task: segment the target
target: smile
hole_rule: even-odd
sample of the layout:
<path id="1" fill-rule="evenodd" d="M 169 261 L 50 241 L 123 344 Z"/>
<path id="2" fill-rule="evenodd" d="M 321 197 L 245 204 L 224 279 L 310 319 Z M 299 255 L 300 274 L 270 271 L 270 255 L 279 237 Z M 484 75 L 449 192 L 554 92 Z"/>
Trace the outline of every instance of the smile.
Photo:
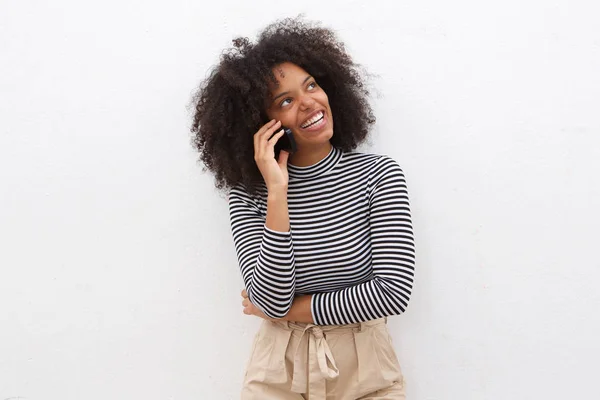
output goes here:
<path id="1" fill-rule="evenodd" d="M 305 129 L 315 127 L 321 124 L 324 120 L 324 114 L 322 110 L 315 115 L 306 121 L 301 125 L 301 128 Z"/>

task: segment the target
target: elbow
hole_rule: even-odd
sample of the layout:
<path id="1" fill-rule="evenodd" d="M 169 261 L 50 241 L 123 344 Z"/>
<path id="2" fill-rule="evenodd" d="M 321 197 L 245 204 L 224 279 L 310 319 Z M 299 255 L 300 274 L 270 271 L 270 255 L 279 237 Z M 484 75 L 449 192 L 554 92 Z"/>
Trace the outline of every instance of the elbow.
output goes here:
<path id="1" fill-rule="evenodd" d="M 396 303 L 396 307 L 394 307 L 394 311 L 395 311 L 394 315 L 399 315 L 405 313 L 407 309 L 409 304 L 410 296 L 398 296 L 395 303 Z"/>
<path id="2" fill-rule="evenodd" d="M 286 307 L 282 309 L 281 308 L 277 308 L 267 309 L 261 310 L 267 317 L 272 319 L 279 320 L 284 319 L 290 311 L 291 307 Z"/>
<path id="3" fill-rule="evenodd" d="M 263 299 L 251 298 L 251 302 L 267 317 L 271 319 L 282 319 L 287 316 L 291 309 L 293 297 L 292 295 L 292 299 L 284 303 L 276 302 L 271 299 L 264 299 L 266 301 L 262 301 Z"/>
<path id="4" fill-rule="evenodd" d="M 387 307 L 385 307 L 386 312 L 387 316 L 401 315 L 406 312 L 409 303 L 410 297 L 410 293 L 396 291 L 392 293 L 388 293 L 387 300 Z"/>

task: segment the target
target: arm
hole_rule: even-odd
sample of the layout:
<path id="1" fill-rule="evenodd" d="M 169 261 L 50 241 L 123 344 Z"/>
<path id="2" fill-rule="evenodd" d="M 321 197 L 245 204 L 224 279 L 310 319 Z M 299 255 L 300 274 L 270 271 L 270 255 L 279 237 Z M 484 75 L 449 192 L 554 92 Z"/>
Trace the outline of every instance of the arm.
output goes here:
<path id="1" fill-rule="evenodd" d="M 294 298 L 295 286 L 295 266 L 291 234 L 289 230 L 289 219 L 287 205 L 287 195 L 277 195 L 270 193 L 267 202 L 267 216 L 262 215 L 251 196 L 243 188 L 237 187 L 230 192 L 229 199 L 230 218 L 233 238 L 244 283 L 250 300 L 269 318 L 281 318 L 287 314 Z"/>
<path id="2" fill-rule="evenodd" d="M 303 296 L 298 296 L 294 299 L 289 311 L 284 317 L 279 319 L 283 320 L 306 323 L 314 323 L 311 308 L 311 301 L 312 295 L 301 295 Z M 243 300 L 242 303 L 244 314 L 257 316 L 268 320 L 272 320 L 274 319 L 267 316 L 251 302 L 249 301 L 247 292 L 244 290 L 241 294 Z"/>
<path id="3" fill-rule="evenodd" d="M 287 197 L 287 187 L 279 190 L 270 190 L 267 197 L 267 212 L 265 226 L 272 230 L 282 232 L 289 232 L 290 228 Z"/>
<path id="4" fill-rule="evenodd" d="M 312 295 L 302 295 L 296 297 L 293 301 L 292 305 L 289 312 L 283 319 L 289 321 L 299 322 L 304 323 L 314 323 L 314 320 L 311 307 Z"/>
<path id="5" fill-rule="evenodd" d="M 316 325 L 355 323 L 402 313 L 406 309 L 412 289 L 415 259 L 414 242 L 406 182 L 402 171 L 396 162 L 387 157 L 382 157 L 371 177 L 368 186 L 370 217 L 370 232 L 373 275 L 369 281 L 337 291 L 313 294 L 311 300 L 311 313 Z"/>

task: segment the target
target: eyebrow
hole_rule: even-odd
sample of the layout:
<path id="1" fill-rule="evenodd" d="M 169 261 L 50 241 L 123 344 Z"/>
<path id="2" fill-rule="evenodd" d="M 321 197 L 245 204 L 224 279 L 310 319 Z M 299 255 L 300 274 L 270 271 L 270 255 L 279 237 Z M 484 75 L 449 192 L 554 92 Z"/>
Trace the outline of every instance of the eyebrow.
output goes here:
<path id="1" fill-rule="evenodd" d="M 279 98 L 288 94 L 289 94 L 289 91 L 287 91 L 279 94 L 273 98 L 272 102 L 274 102 Z M 313 78 L 311 75 L 308 75 L 304 80 L 302 84 L 304 85 L 307 81 Z"/>

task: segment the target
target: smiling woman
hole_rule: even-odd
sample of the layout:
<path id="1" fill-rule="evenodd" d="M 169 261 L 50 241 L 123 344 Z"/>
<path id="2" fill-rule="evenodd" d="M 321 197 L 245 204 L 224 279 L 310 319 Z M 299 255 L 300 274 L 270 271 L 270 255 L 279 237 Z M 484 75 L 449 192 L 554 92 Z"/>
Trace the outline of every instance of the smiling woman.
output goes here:
<path id="1" fill-rule="evenodd" d="M 228 189 L 242 182 L 250 193 L 255 193 L 258 184 L 264 181 L 255 161 L 253 134 L 272 118 L 267 114 L 267 107 L 271 107 L 273 96 L 286 91 L 272 92 L 279 87 L 282 69 L 276 67 L 288 62 L 304 69 L 327 95 L 332 114 L 336 119 L 331 144 L 342 151 L 353 151 L 368 135 L 370 127 L 375 121 L 361 73 L 332 31 L 313 24 L 302 23 L 298 20 L 290 19 L 267 26 L 260 35 L 257 44 L 252 44 L 246 37 L 233 40 L 234 46 L 224 52 L 218 65 L 201 85 L 194 98 L 195 112 L 192 128 L 194 135 L 194 145 L 199 151 L 201 160 L 215 175 L 217 188 Z M 282 99 L 282 106 L 294 101 Z"/>
<path id="2" fill-rule="evenodd" d="M 246 39 L 234 39 L 235 47 L 224 54 L 220 63 L 198 90 L 193 126 L 194 142 L 206 167 L 215 174 L 217 187 L 228 190 L 231 225 L 234 243 L 246 289 L 242 293 L 243 313 L 264 319 L 256 339 L 245 376 L 242 399 L 405 399 L 404 381 L 386 324 L 388 316 L 400 314 L 406 309 L 412 290 L 415 257 L 411 218 L 405 179 L 400 166 L 388 156 L 353 152 L 365 138 L 374 120 L 361 74 L 332 31 L 296 20 L 285 20 L 267 27 L 254 45 Z M 291 130 L 298 149 L 292 154 L 283 150 L 277 154 L 274 147 L 284 134 L 283 126 Z"/>
<path id="3" fill-rule="evenodd" d="M 329 152 L 331 148 L 330 140 L 333 135 L 333 119 L 327 95 L 308 72 L 293 63 L 285 62 L 275 67 L 274 72 L 277 78 L 277 84 L 273 84 L 271 90 L 272 101 L 266 109 L 267 117 L 280 121 L 282 125 L 292 129 L 299 151 L 291 156 L 290 163 L 299 166 L 306 166 L 314 164 L 325 157 Z"/>

